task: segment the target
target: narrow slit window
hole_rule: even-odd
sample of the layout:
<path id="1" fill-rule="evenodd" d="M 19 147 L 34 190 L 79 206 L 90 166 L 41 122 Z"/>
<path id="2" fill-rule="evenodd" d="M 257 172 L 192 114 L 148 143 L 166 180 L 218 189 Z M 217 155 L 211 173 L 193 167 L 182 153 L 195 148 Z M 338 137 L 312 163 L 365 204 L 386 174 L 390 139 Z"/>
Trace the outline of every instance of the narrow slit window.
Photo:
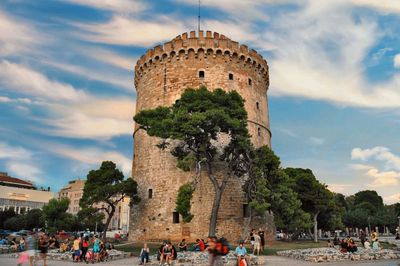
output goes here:
<path id="1" fill-rule="evenodd" d="M 205 75 L 205 72 L 203 71 L 199 71 L 199 78 L 204 79 Z"/>
<path id="2" fill-rule="evenodd" d="M 259 102 L 256 102 L 256 107 L 258 111 L 259 109 Z"/>
<path id="3" fill-rule="evenodd" d="M 177 212 L 173 212 L 173 223 L 175 224 L 179 224 L 179 213 Z"/>
<path id="4" fill-rule="evenodd" d="M 154 190 L 150 189 L 148 191 L 148 197 L 150 200 L 153 196 L 153 191 Z"/>
<path id="5" fill-rule="evenodd" d="M 248 85 L 250 85 L 251 87 L 252 83 L 252 79 L 250 77 L 248 80 Z"/>
<path id="6" fill-rule="evenodd" d="M 229 73 L 229 80 L 233 80 L 234 78 L 233 74 L 231 73 Z"/>
<path id="7" fill-rule="evenodd" d="M 261 129 L 262 128 L 258 127 L 258 136 L 261 136 Z"/>
<path id="8" fill-rule="evenodd" d="M 243 204 L 243 217 L 246 218 L 250 217 L 250 209 L 248 204 Z"/>

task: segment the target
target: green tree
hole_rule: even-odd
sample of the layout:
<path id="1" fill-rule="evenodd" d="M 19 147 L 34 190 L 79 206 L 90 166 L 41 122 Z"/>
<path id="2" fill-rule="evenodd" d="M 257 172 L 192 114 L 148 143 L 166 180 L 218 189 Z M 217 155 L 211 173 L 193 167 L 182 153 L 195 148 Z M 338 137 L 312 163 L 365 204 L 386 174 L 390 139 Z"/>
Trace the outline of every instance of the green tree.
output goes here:
<path id="1" fill-rule="evenodd" d="M 103 161 L 99 169 L 95 170 L 91 170 L 88 174 L 83 191 L 83 195 L 80 201 L 80 206 L 83 210 L 87 209 L 91 210 L 96 209 L 96 211 L 101 211 L 106 213 L 107 217 L 105 225 L 103 229 L 103 239 L 105 240 L 108 227 L 113 216 L 116 210 L 117 204 L 127 196 L 131 198 L 131 204 L 138 202 L 139 198 L 137 194 L 137 183 L 131 178 L 124 180 L 124 175 L 118 168 L 117 170 L 115 163 L 108 161 Z"/>
<path id="2" fill-rule="evenodd" d="M 104 225 L 103 220 L 105 217 L 104 213 L 100 212 L 95 208 L 89 208 L 82 209 L 78 212 L 77 217 L 80 222 L 83 230 L 88 228 L 91 231 L 96 231 L 94 230 L 103 231 L 104 229 Z"/>
<path id="3" fill-rule="evenodd" d="M 301 202 L 296 192 L 291 187 L 291 181 L 287 175 L 280 166 L 280 160 L 269 147 L 265 146 L 255 150 L 252 156 L 249 178 L 246 182 L 245 189 L 250 199 L 250 206 L 255 210 L 258 215 L 263 215 L 267 210 L 271 210 L 274 214 L 275 223 L 278 228 L 284 228 L 294 233 L 295 238 L 301 230 L 310 226 L 311 222 L 310 215 L 301 209 Z"/>
<path id="4" fill-rule="evenodd" d="M 382 197 L 378 195 L 379 194 L 375 191 L 371 190 L 364 190 L 366 191 L 361 191 L 355 194 L 354 197 L 354 205 L 357 205 L 366 202 L 370 203 L 373 206 L 377 209 L 382 207 L 384 206 Z"/>
<path id="5" fill-rule="evenodd" d="M 302 203 L 302 209 L 313 217 L 314 231 L 314 241 L 318 243 L 318 218 L 321 213 L 326 212 L 332 210 L 335 206 L 334 198 L 333 193 L 328 190 L 326 185 L 319 182 L 314 175 L 310 169 L 292 168 L 286 168 L 285 171 L 293 181 L 292 189 L 296 191 Z"/>
<path id="6" fill-rule="evenodd" d="M 4 222 L 8 219 L 16 216 L 17 215 L 13 209 L 6 209 L 8 210 L 0 211 L 0 228 L 4 228 Z"/>
<path id="7" fill-rule="evenodd" d="M 25 228 L 26 222 L 25 215 L 17 215 L 17 216 L 7 219 L 4 223 L 4 228 L 10 230 L 17 231 L 21 230 Z"/>
<path id="8" fill-rule="evenodd" d="M 32 209 L 25 214 L 26 218 L 26 229 L 43 228 L 45 225 L 45 216 L 42 210 L 38 209 Z"/>
<path id="9" fill-rule="evenodd" d="M 68 198 L 62 198 L 60 199 L 52 199 L 44 206 L 43 207 L 43 211 L 45 218 L 47 222 L 47 226 L 51 227 L 55 227 L 57 223 L 57 222 L 68 209 L 70 201 Z"/>
<path id="10" fill-rule="evenodd" d="M 190 213 L 191 205 L 191 201 L 194 190 L 192 183 L 186 183 L 180 187 L 178 191 L 178 195 L 176 201 L 176 211 L 182 215 L 184 223 L 185 222 L 186 223 L 190 222 L 193 217 L 194 216 Z"/>
<path id="11" fill-rule="evenodd" d="M 221 89 L 210 91 L 204 87 L 197 89 L 187 89 L 171 107 L 159 107 L 155 109 L 141 111 L 134 118 L 135 122 L 151 136 L 162 138 L 158 147 L 164 149 L 172 145 L 172 154 L 177 160 L 177 167 L 185 171 L 195 170 L 199 173 L 204 169 L 214 188 L 214 196 L 209 227 L 209 235 L 216 235 L 217 219 L 222 196 L 228 182 L 231 178 L 240 177 L 246 172 L 249 159 L 248 153 L 252 148 L 247 126 L 247 113 L 244 107 L 244 99 L 235 91 L 226 93 Z M 227 144 L 222 149 L 219 144 L 221 139 L 227 139 Z M 217 165 L 223 165 L 225 170 L 217 171 Z M 175 140 L 168 143 L 167 139 Z"/>

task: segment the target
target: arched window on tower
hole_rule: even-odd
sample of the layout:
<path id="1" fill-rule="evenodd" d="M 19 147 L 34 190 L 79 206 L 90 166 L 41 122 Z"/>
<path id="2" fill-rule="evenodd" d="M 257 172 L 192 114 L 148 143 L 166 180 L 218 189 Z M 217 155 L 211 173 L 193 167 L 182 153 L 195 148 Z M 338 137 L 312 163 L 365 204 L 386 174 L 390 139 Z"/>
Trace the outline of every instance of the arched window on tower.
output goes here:
<path id="1" fill-rule="evenodd" d="M 261 136 L 261 129 L 262 128 L 258 127 L 258 136 Z"/>
<path id="2" fill-rule="evenodd" d="M 256 102 L 256 107 L 258 111 L 259 109 L 259 102 Z"/>
<path id="3" fill-rule="evenodd" d="M 252 79 L 250 77 L 248 80 L 248 85 L 251 86 L 252 86 Z"/>
<path id="4" fill-rule="evenodd" d="M 200 79 L 204 79 L 205 75 L 205 72 L 202 70 L 200 70 L 199 73 L 199 77 Z"/>
<path id="5" fill-rule="evenodd" d="M 148 189 L 148 197 L 150 200 L 153 196 L 153 190 L 152 189 Z"/>
<path id="6" fill-rule="evenodd" d="M 233 80 L 234 79 L 234 75 L 231 73 L 229 73 L 229 80 Z"/>
<path id="7" fill-rule="evenodd" d="M 173 212 L 173 222 L 174 224 L 178 224 L 179 222 L 179 213 L 177 212 Z"/>

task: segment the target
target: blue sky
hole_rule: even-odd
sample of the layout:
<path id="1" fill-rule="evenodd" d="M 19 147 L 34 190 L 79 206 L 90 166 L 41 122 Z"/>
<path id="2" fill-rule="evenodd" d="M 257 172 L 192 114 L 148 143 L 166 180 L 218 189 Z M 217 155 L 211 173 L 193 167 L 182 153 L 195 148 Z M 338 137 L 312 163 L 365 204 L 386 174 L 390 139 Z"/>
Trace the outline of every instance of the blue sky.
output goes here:
<path id="1" fill-rule="evenodd" d="M 333 190 L 348 195 L 364 189 L 375 189 L 383 196 L 386 203 L 400 202 L 400 2 L 396 0 L 308 0 L 202 0 L 202 29 L 220 32 L 257 50 L 268 60 L 270 68 L 270 81 L 269 100 L 273 150 L 280 156 L 284 166 L 309 168 Z M 104 160 L 114 160 L 126 175 L 130 175 L 132 152 L 132 134 L 136 95 L 133 84 L 133 69 L 137 59 L 149 48 L 183 33 L 197 28 L 197 0 L 55 0 L 41 1 L 19 0 L 2 0 L 0 7 L 0 169 L 16 177 L 32 180 L 40 186 L 51 186 L 55 191 L 76 177 L 84 178 L 89 170 L 97 167 Z"/>

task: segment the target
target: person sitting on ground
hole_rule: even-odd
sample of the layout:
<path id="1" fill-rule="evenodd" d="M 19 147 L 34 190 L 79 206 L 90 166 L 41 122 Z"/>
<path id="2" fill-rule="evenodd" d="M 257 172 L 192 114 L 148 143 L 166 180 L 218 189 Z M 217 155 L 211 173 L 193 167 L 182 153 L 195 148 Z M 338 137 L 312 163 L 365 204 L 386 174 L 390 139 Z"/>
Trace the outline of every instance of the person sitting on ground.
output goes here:
<path id="1" fill-rule="evenodd" d="M 15 237 L 11 240 L 10 244 L 10 248 L 15 252 L 18 251 L 18 244 L 16 239 Z"/>
<path id="2" fill-rule="evenodd" d="M 158 249 L 157 252 L 157 260 L 160 261 L 160 264 L 161 266 L 162 252 L 166 243 L 164 240 L 162 244 Z"/>
<path id="3" fill-rule="evenodd" d="M 347 251 L 353 253 L 357 251 L 357 247 L 353 239 L 351 237 L 348 242 Z"/>
<path id="4" fill-rule="evenodd" d="M 60 248 L 60 245 L 58 241 L 55 236 L 51 236 L 53 237 L 50 237 L 49 244 L 49 249 L 56 249 Z"/>
<path id="5" fill-rule="evenodd" d="M 237 246 L 234 253 L 238 256 L 237 257 L 238 266 L 240 266 L 240 262 L 242 258 L 246 258 L 245 259 L 248 266 L 248 259 L 247 250 L 244 246 L 244 244 L 242 240 L 241 242 L 240 240 L 238 248 Z"/>
<path id="6" fill-rule="evenodd" d="M 204 241 L 200 239 L 196 239 L 196 244 L 194 246 L 194 251 L 199 251 L 203 252 L 205 250 L 205 246 Z"/>
<path id="7" fill-rule="evenodd" d="M 147 243 L 144 243 L 142 250 L 141 248 L 140 257 L 140 265 L 146 265 L 147 262 L 149 262 L 149 258 L 150 250 L 147 245 Z"/>
<path id="8" fill-rule="evenodd" d="M 400 239 L 400 232 L 397 232 L 396 235 L 395 239 L 398 240 Z"/>
<path id="9" fill-rule="evenodd" d="M 347 251 L 347 248 L 348 244 L 343 238 L 340 242 L 340 251 L 344 253 L 348 252 Z"/>
<path id="10" fill-rule="evenodd" d="M 339 238 L 336 236 L 335 236 L 333 240 L 333 245 L 335 246 L 339 246 L 340 242 Z"/>
<path id="11" fill-rule="evenodd" d="M 25 238 L 23 237 L 22 236 L 19 242 L 18 250 L 21 252 L 25 251 Z"/>
<path id="12" fill-rule="evenodd" d="M 178 246 L 181 252 L 183 251 L 187 251 L 187 244 L 185 239 L 182 239 L 182 240 L 179 244 Z"/>
<path id="13" fill-rule="evenodd" d="M 371 236 L 371 241 L 374 242 L 376 241 L 378 236 L 377 232 L 376 232 L 373 230 L 372 229 Z"/>
<path id="14" fill-rule="evenodd" d="M 370 241 L 366 238 L 364 242 L 364 248 L 367 250 L 371 249 L 371 245 Z"/>
<path id="15" fill-rule="evenodd" d="M 377 251 L 379 251 L 381 248 L 381 246 L 379 242 L 378 238 L 376 238 L 375 241 L 372 242 L 372 250 Z"/>
<path id="16" fill-rule="evenodd" d="M 328 239 L 327 242 L 327 247 L 329 248 L 333 248 L 334 246 L 330 239 Z"/>
<path id="17" fill-rule="evenodd" d="M 172 246 L 170 242 L 168 241 L 165 245 L 162 251 L 160 263 L 162 266 L 164 261 L 167 265 L 170 265 L 170 262 L 171 264 L 174 257 Z"/>
<path id="18" fill-rule="evenodd" d="M 67 238 L 60 246 L 59 250 L 61 253 L 65 253 L 65 252 L 69 251 L 69 239 Z"/>

